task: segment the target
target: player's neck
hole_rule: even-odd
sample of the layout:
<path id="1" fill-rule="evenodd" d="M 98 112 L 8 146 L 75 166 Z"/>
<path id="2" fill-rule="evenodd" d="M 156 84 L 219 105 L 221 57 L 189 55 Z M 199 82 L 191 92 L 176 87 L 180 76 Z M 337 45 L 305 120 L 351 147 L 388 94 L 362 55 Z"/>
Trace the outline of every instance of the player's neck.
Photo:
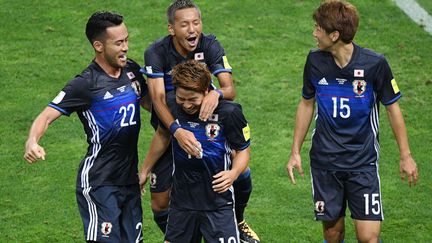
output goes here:
<path id="1" fill-rule="evenodd" d="M 341 41 L 338 41 L 332 48 L 331 52 L 336 64 L 341 68 L 343 68 L 348 65 L 352 57 L 354 49 L 354 47 L 353 43 L 346 44 Z"/>
<path id="2" fill-rule="evenodd" d="M 118 78 L 120 76 L 121 72 L 121 68 L 116 68 L 112 66 L 102 57 L 98 55 L 96 55 L 95 60 L 96 63 L 104 70 L 107 75 L 114 78 Z"/>
<path id="3" fill-rule="evenodd" d="M 174 47 L 177 52 L 178 53 L 185 58 L 186 58 L 188 54 L 188 50 L 187 50 L 181 46 L 181 45 L 173 36 L 172 41 L 174 45 Z"/>

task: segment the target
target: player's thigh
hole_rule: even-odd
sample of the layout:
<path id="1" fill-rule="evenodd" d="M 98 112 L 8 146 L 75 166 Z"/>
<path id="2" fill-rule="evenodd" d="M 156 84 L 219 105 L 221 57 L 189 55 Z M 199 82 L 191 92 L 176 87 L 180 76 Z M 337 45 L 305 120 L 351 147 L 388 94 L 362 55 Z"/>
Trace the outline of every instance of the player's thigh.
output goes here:
<path id="1" fill-rule="evenodd" d="M 312 183 L 312 187 L 313 199 L 315 207 L 315 216 L 316 220 L 329 221 L 333 221 L 345 216 L 346 203 L 345 198 L 343 178 L 340 173 L 333 171 L 311 168 Z"/>
<path id="2" fill-rule="evenodd" d="M 204 238 L 205 242 L 232 243 L 239 243 L 239 233 L 237 227 L 237 223 L 233 209 L 220 209 L 218 210 L 201 212 L 202 216 L 200 220 L 200 231 Z"/>
<path id="3" fill-rule="evenodd" d="M 84 226 L 84 233 L 87 241 L 110 242 L 120 242 L 121 231 L 120 220 L 121 210 L 118 205 L 120 205 L 120 201 L 118 197 L 119 192 L 119 188 L 114 186 L 100 186 L 102 187 L 86 188 L 77 188 L 77 199 L 80 212 Z"/>
<path id="4" fill-rule="evenodd" d="M 169 189 L 163 192 L 151 192 L 151 206 L 154 211 L 164 211 L 168 209 L 169 205 L 170 198 L 170 194 L 171 190 Z"/>
<path id="5" fill-rule="evenodd" d="M 351 212 L 351 218 L 359 220 L 368 220 L 379 221 L 383 220 L 383 216 L 381 200 L 381 196 L 380 183 L 379 176 L 377 171 L 369 171 L 365 172 L 350 172 L 349 178 L 346 182 L 347 197 L 349 208 Z"/>
<path id="6" fill-rule="evenodd" d="M 121 209 L 122 213 L 120 222 L 122 226 L 121 228 L 122 238 L 122 242 L 142 242 L 142 212 L 141 201 L 140 188 L 138 184 L 134 184 L 136 185 L 131 185 L 122 187 L 122 193 L 123 195 L 121 205 L 123 205 Z"/>
<path id="7" fill-rule="evenodd" d="M 354 220 L 356 232 L 356 235 L 357 239 L 361 242 L 371 242 L 378 241 L 379 239 L 380 232 L 381 228 L 381 221 L 361 220 Z"/>
<path id="8" fill-rule="evenodd" d="M 197 211 L 192 211 L 188 210 L 186 211 L 170 208 L 167 227 L 165 235 L 165 241 L 172 243 L 184 243 L 182 242 L 201 243 L 201 235 L 199 231 L 199 225 L 198 221 L 199 215 Z"/>

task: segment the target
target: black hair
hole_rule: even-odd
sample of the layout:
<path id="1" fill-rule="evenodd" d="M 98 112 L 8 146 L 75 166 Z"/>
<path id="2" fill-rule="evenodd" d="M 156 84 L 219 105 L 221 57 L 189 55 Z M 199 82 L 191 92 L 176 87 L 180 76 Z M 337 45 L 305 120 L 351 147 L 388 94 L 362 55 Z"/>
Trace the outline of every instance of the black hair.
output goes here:
<path id="1" fill-rule="evenodd" d="M 106 33 L 106 29 L 109 27 L 121 25 L 123 22 L 123 16 L 117 13 L 105 11 L 100 11 L 93 13 L 91 17 L 89 19 L 86 25 L 86 36 L 92 45 L 94 41 L 99 38 Z"/>
<path id="2" fill-rule="evenodd" d="M 170 24 L 174 24 L 175 16 L 175 12 L 178 10 L 189 8 L 196 8 L 201 18 L 201 13 L 197 5 L 191 0 L 175 0 L 175 1 L 171 3 L 167 10 L 167 15 L 168 23 Z"/>

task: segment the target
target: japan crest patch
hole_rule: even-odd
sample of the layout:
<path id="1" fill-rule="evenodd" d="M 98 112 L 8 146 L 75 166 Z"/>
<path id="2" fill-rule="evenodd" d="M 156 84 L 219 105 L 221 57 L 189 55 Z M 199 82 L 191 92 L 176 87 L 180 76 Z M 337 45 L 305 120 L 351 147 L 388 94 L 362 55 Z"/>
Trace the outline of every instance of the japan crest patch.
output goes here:
<path id="1" fill-rule="evenodd" d="M 358 95 L 359 96 L 363 94 L 366 90 L 367 83 L 363 80 L 354 80 L 352 84 L 353 85 L 353 89 L 354 93 Z"/>
<path id="2" fill-rule="evenodd" d="M 101 226 L 101 231 L 104 237 L 109 237 L 108 235 L 111 233 L 112 229 L 112 224 L 109 222 L 103 222 Z"/>
<path id="3" fill-rule="evenodd" d="M 325 205 L 324 201 L 317 201 L 315 204 L 315 211 L 319 214 L 323 214 L 323 213 L 325 210 Z"/>
<path id="4" fill-rule="evenodd" d="M 139 82 L 135 80 L 135 81 L 132 82 L 131 85 L 136 95 L 140 97 L 141 95 L 141 89 L 140 84 Z"/>
<path id="5" fill-rule="evenodd" d="M 210 123 L 212 124 L 207 124 L 205 128 L 206 133 L 205 133 L 207 137 L 211 140 L 213 140 L 219 135 L 220 127 L 218 124 Z"/>

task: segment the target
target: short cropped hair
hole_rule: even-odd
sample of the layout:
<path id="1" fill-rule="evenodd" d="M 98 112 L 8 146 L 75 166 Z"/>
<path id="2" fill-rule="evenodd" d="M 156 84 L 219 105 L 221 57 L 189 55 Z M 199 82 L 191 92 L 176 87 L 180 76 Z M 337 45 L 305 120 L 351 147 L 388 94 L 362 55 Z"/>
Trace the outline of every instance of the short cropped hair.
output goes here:
<path id="1" fill-rule="evenodd" d="M 175 0 L 175 1 L 171 3 L 167 10 L 167 15 L 168 23 L 170 24 L 174 24 L 175 18 L 175 12 L 178 10 L 189 8 L 195 8 L 198 12 L 200 17 L 201 17 L 201 13 L 199 7 L 191 0 Z"/>
<path id="2" fill-rule="evenodd" d="M 209 71 L 206 66 L 202 63 L 195 60 L 189 60 L 179 64 L 174 67 L 172 71 L 172 81 L 173 85 L 177 88 L 181 88 L 201 93 L 205 93 L 209 88 L 211 81 L 211 75 Z"/>
<path id="3" fill-rule="evenodd" d="M 313 14 L 313 18 L 318 26 L 322 27 L 328 34 L 334 31 L 338 31 L 340 34 L 340 38 L 343 42 L 348 44 L 352 42 L 356 33 L 359 23 L 359 18 L 358 13 L 356 7 L 349 3 L 344 1 L 336 0 L 328 0 L 323 3 L 317 8 Z"/>
<path id="4" fill-rule="evenodd" d="M 105 11 L 99 11 L 92 14 L 92 15 L 88 20 L 88 21 L 86 25 L 86 36 L 92 45 L 94 41 L 98 39 L 103 38 L 106 33 L 106 29 L 110 27 L 117 26 L 121 25 L 123 22 L 123 16 L 117 13 Z"/>

